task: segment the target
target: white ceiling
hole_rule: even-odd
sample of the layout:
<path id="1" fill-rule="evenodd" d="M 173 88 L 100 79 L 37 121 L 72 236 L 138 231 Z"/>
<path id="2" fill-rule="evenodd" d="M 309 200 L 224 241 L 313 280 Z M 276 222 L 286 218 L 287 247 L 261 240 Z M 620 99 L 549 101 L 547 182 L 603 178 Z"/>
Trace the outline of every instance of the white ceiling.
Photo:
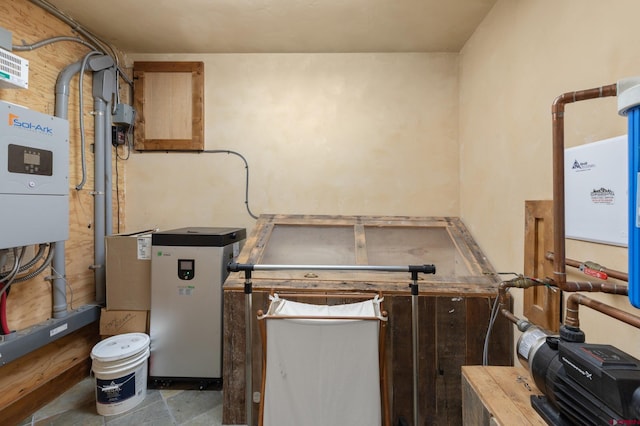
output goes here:
<path id="1" fill-rule="evenodd" d="M 130 53 L 264 53 L 297 52 L 307 53 L 324 52 L 458 52 L 497 0 L 162 0 L 48 0 L 54 5 L 84 27 L 124 51 Z"/>

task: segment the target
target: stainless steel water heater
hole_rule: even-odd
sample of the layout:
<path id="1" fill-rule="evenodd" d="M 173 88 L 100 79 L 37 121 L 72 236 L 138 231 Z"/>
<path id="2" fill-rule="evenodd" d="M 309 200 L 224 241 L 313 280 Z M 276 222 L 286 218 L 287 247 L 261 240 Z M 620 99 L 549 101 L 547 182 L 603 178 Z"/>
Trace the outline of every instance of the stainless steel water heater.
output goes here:
<path id="1" fill-rule="evenodd" d="M 150 333 L 151 347 L 149 375 L 152 380 L 197 379 L 205 381 L 222 379 L 222 285 L 228 274 L 226 266 L 239 252 L 246 237 L 246 230 L 239 228 L 192 227 L 160 232 L 152 234 L 151 291 Z"/>

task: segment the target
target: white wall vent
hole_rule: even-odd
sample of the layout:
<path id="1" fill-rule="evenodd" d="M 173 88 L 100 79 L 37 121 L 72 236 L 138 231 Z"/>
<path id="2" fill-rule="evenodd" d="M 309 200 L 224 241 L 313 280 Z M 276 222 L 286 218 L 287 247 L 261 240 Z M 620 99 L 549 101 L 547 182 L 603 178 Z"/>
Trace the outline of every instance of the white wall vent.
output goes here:
<path id="1" fill-rule="evenodd" d="M 29 61 L 18 56 L 6 50 L 0 48 L 0 89 L 19 88 L 28 89 L 28 73 Z"/>

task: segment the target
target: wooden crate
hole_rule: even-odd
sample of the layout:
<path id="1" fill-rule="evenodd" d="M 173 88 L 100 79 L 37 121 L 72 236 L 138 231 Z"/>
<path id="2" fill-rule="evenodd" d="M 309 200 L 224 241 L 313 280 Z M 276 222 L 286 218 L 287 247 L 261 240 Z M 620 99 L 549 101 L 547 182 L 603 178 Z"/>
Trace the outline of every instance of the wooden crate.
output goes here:
<path id="1" fill-rule="evenodd" d="M 452 217 L 435 218 L 400 217 L 262 215 L 237 260 L 241 263 L 264 264 L 329 265 L 380 265 L 403 266 L 419 264 L 436 264 L 437 274 L 419 276 L 419 343 L 420 373 L 419 384 L 420 424 L 460 424 L 462 420 L 461 403 L 461 365 L 481 364 L 484 339 L 487 329 L 492 305 L 500 279 L 460 220 Z M 413 402 L 410 274 L 360 271 L 319 271 L 309 270 L 254 271 L 252 275 L 254 319 L 257 310 L 268 308 L 270 292 L 320 293 L 353 292 L 382 293 L 385 298 L 384 307 L 389 313 L 386 346 L 392 425 L 402 417 L 411 422 Z M 244 273 L 231 273 L 224 286 L 223 424 L 245 424 L 245 313 Z M 489 358 L 492 365 L 512 365 L 513 326 L 500 317 L 492 331 Z M 253 346 L 253 391 L 260 392 L 261 364 L 262 358 L 260 336 L 254 323 Z M 346 303 L 337 297 L 312 303 Z M 257 404 L 254 411 L 257 419 Z"/>
<path id="2" fill-rule="evenodd" d="M 528 425 L 543 426 L 547 424 L 538 414 L 531 405 L 531 396 L 542 394 L 537 388 L 528 371 L 521 367 L 468 366 L 462 368 L 463 425 L 470 426 L 481 426 L 498 425 L 502 426 L 515 425 Z"/>

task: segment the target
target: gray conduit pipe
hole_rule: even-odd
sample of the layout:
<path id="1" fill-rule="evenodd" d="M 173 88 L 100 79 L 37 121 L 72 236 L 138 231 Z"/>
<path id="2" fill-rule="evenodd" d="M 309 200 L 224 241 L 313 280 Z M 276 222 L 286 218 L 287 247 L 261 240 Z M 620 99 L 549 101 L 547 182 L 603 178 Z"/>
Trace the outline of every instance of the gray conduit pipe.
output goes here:
<path id="1" fill-rule="evenodd" d="M 116 75 L 113 60 L 109 66 L 93 74 L 94 120 L 94 234 L 94 263 L 96 302 L 103 305 L 106 301 L 105 252 L 105 235 L 112 230 L 107 231 L 106 227 L 107 223 L 112 227 L 111 178 L 111 144 L 106 145 L 106 133 L 111 128 L 106 124 L 111 123 L 111 111 L 109 106 L 116 90 Z"/>
<path id="2" fill-rule="evenodd" d="M 106 300 L 105 275 L 104 265 L 105 261 L 105 157 L 104 149 L 105 115 L 107 110 L 105 101 L 94 94 L 94 130 L 95 134 L 94 145 L 94 258 L 94 263 L 96 302 L 103 305 Z"/>
<path id="3" fill-rule="evenodd" d="M 113 186 L 112 177 L 112 135 L 111 131 L 112 127 L 112 102 L 108 102 L 106 106 L 106 110 L 108 113 L 104 115 L 105 127 L 104 137 L 105 169 L 105 234 L 103 235 L 109 236 L 113 234 L 113 213 L 112 190 Z"/>
<path id="4" fill-rule="evenodd" d="M 53 268 L 51 282 L 52 280 L 52 314 L 53 318 L 64 318 L 67 314 L 66 288 L 65 281 L 66 274 L 65 259 L 65 241 L 53 242 L 54 257 L 52 263 Z M 55 116 L 68 120 L 69 84 L 74 75 L 80 71 L 82 63 L 80 61 L 65 67 L 58 76 L 55 89 Z"/>
<path id="5" fill-rule="evenodd" d="M 54 256 L 53 261 L 52 287 L 53 309 L 53 318 L 62 318 L 67 315 L 66 286 L 65 279 L 66 275 L 65 260 L 65 241 L 53 243 Z M 82 66 L 82 60 L 65 67 L 58 76 L 55 92 L 55 116 L 68 120 L 69 87 L 71 79 L 79 72 Z M 95 71 L 113 66 L 113 60 L 107 55 L 98 57 L 92 57 L 86 62 L 90 70 Z M 104 276 L 104 272 L 96 274 L 96 300 L 104 303 L 104 279 L 99 279 Z M 98 233 L 96 229 L 102 224 L 100 246 L 103 260 L 104 258 L 104 222 L 102 218 L 99 224 L 94 218 L 94 232 Z M 104 206 L 101 211 L 98 206 L 94 206 L 94 215 L 104 217 Z M 95 160 L 96 166 L 102 155 L 98 156 L 97 143 L 96 139 L 96 156 Z M 104 167 L 102 167 L 100 175 L 96 174 L 96 183 L 99 175 L 104 182 Z M 99 139 L 103 140 L 104 130 L 101 130 Z M 100 253 L 94 253 L 94 257 L 100 258 Z M 102 292 L 102 299 L 97 298 Z M 96 120 L 96 128 L 100 121 Z M 94 245 L 99 246 L 96 240 Z"/>

